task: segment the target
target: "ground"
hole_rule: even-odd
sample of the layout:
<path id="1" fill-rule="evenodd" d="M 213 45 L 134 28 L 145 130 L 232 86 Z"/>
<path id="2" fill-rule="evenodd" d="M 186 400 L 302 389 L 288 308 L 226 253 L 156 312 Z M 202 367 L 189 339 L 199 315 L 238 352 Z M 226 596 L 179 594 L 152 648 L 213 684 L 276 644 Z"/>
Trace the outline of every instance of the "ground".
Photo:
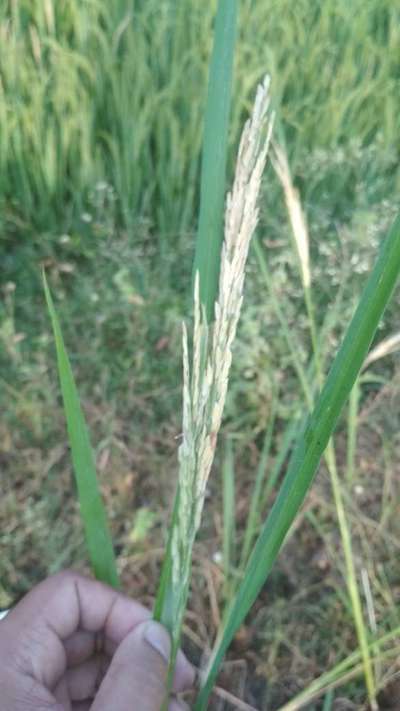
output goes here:
<path id="1" fill-rule="evenodd" d="M 327 474 L 323 467 L 275 568 L 251 614 L 235 638 L 218 685 L 257 709 L 278 709 L 316 677 L 357 646 L 350 613 L 346 607 L 341 548 Z M 1 449 L 4 494 L 0 514 L 3 548 L 8 554 L 2 557 L 2 605 L 13 603 L 34 584 L 50 573 L 69 565 L 88 573 L 82 530 L 72 480 L 69 453 L 62 437 L 63 420 L 60 409 L 56 419 L 60 441 L 51 448 L 42 448 L 40 433 L 37 442 L 27 442 L 32 422 L 23 411 L 19 428 L 2 426 Z M 104 443 L 98 453 L 98 470 L 110 520 L 124 590 L 150 607 L 153 603 L 162 559 L 171 495 L 171 480 L 176 474 L 178 418 L 147 439 L 132 436 L 123 421 L 113 420 L 113 432 L 105 437 L 107 413 L 97 406 L 85 407 L 93 431 L 102 432 Z M 399 412 L 400 390 L 389 389 L 366 399 L 361 411 L 358 438 L 360 454 L 357 458 L 357 484 L 348 491 L 347 508 L 352 525 L 354 554 L 369 575 L 375 602 L 374 612 L 378 629 L 390 629 L 397 618 L 396 606 L 400 595 L 400 578 L 397 567 L 399 521 L 394 512 L 397 505 L 400 481 L 400 442 L 395 422 L 388 431 L 388 412 Z M 185 627 L 187 652 L 197 666 L 204 662 L 220 621 L 223 599 L 223 573 L 217 561 L 221 538 L 221 502 L 218 472 L 214 471 L 201 539 L 196 547 L 193 574 L 193 589 Z M 238 537 L 245 518 L 249 470 L 256 465 L 258 454 L 253 446 L 242 454 L 248 465 L 238 462 L 236 498 Z M 396 685 L 382 693 L 381 709 L 396 709 Z M 363 698 L 362 686 L 357 683 L 346 687 L 348 698 L 359 708 Z M 150 514 L 142 532 L 136 528 L 136 541 L 132 540 L 136 513 L 139 509 Z M 224 709 L 223 700 L 215 695 L 212 708 Z M 341 435 L 338 439 L 338 453 L 345 450 Z M 386 466 L 384 491 L 380 484 Z M 323 708 L 310 702 L 305 708 Z M 332 708 L 339 709 L 339 696 Z"/>

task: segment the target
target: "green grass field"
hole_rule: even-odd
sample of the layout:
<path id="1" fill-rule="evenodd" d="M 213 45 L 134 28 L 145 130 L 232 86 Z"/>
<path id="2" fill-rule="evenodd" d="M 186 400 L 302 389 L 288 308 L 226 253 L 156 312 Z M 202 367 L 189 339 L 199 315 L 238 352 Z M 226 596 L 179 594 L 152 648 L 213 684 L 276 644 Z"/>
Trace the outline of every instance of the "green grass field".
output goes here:
<path id="1" fill-rule="evenodd" d="M 54 345 L 41 282 L 41 267 L 45 265 L 90 427 L 125 589 L 151 606 L 154 599 L 177 470 L 181 399 L 181 321 L 188 311 L 198 205 L 202 128 L 215 2 L 64 0 L 8 0 L 0 6 L 0 457 L 2 492 L 0 507 L 0 606 L 10 603 L 45 575 L 69 564 L 85 569 L 86 554 L 76 502 L 55 365 Z M 325 372 L 335 352 L 381 241 L 396 213 L 400 183 L 400 93 L 399 79 L 400 9 L 391 0 L 307 2 L 241 0 L 230 139 L 229 180 L 239 134 L 256 86 L 266 71 L 271 74 L 276 137 L 285 147 L 309 226 L 312 278 L 319 349 Z M 308 373 L 311 349 L 308 321 L 287 212 L 280 182 L 269 164 L 264 181 L 258 237 L 262 255 L 251 254 L 223 435 L 210 491 L 196 557 L 187 633 L 188 648 L 196 664 L 212 641 L 235 573 L 235 551 L 227 571 L 223 540 L 227 527 L 219 470 L 235 462 L 234 543 L 241 543 L 266 433 L 274 411 L 273 435 L 266 463 L 267 478 L 273 471 L 288 422 L 305 405 L 296 363 Z M 359 647 L 346 585 L 347 572 L 329 477 L 324 465 L 268 584 L 232 647 L 221 684 L 257 709 L 279 709 L 325 671 L 332 669 Z M 334 440 L 367 636 L 371 644 L 400 626 L 398 552 L 400 534 L 397 507 L 400 483 L 399 358 L 392 352 L 367 367 Z M 338 672 L 338 688 L 302 705 L 311 711 L 367 708 L 362 668 L 352 674 L 348 668 Z M 394 640 L 372 650 L 373 671 L 381 709 L 399 708 L 397 648 Z M 375 341 L 398 333 L 400 297 L 397 290 Z M 295 354 L 288 345 L 285 323 L 295 344 Z"/>

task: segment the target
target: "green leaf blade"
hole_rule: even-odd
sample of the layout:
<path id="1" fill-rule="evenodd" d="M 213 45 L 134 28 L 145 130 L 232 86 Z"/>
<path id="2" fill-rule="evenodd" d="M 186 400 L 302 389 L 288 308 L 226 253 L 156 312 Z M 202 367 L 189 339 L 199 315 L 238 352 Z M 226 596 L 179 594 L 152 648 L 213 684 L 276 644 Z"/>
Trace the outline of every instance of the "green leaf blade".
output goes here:
<path id="1" fill-rule="evenodd" d="M 217 292 L 220 264 L 220 257 L 223 234 L 223 218 L 224 210 L 229 118 L 231 104 L 233 65 L 236 36 L 238 1 L 234 0 L 219 0 L 218 10 L 216 19 L 214 44 L 210 67 L 207 103 L 205 115 L 201 178 L 200 211 L 194 263 L 194 275 L 199 271 L 200 283 L 200 299 L 206 310 L 207 319 L 210 323 L 214 317 L 214 304 Z"/>
<path id="2" fill-rule="evenodd" d="M 56 345 L 58 368 L 68 432 L 81 512 L 91 564 L 96 578 L 114 587 L 119 587 L 119 582 L 111 536 L 108 528 L 106 514 L 98 484 L 93 453 L 85 420 L 81 407 L 69 359 L 66 351 L 61 328 L 44 272 L 43 275 L 44 289 Z"/>
<path id="3" fill-rule="evenodd" d="M 264 524 L 249 561 L 242 582 L 227 614 L 225 624 L 218 639 L 194 711 L 203 711 L 207 706 L 207 701 L 226 650 L 250 609 L 264 584 L 292 523 L 303 502 L 315 475 L 319 462 L 337 423 L 341 411 L 349 395 L 370 346 L 380 319 L 390 298 L 400 272 L 400 215 L 394 223 L 381 248 L 377 261 L 365 287 L 359 303 L 314 409 L 297 441 L 287 472 L 273 507 Z"/>

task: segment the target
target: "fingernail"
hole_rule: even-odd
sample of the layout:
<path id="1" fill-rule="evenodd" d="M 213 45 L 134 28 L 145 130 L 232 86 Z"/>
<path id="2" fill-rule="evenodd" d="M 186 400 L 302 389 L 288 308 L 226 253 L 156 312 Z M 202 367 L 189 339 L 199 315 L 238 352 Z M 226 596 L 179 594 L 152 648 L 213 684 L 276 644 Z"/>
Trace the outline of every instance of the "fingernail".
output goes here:
<path id="1" fill-rule="evenodd" d="M 145 640 L 158 652 L 167 663 L 169 662 L 171 644 L 170 643 L 170 637 L 164 627 L 156 622 L 151 621 L 146 624 L 143 635 Z"/>

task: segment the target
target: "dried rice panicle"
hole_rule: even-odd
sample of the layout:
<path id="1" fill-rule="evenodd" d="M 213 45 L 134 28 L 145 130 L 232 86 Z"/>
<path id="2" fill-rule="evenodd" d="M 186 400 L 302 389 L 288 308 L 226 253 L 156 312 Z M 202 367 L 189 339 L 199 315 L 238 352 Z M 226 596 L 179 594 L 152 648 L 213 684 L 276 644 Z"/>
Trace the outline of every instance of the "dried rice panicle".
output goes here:
<path id="1" fill-rule="evenodd" d="M 310 256 L 309 251 L 309 236 L 306 218 L 302 208 L 299 193 L 293 184 L 287 156 L 285 150 L 275 142 L 273 141 L 271 161 L 283 188 L 286 203 L 299 260 L 300 264 L 302 281 L 305 289 L 309 288 L 311 284 Z"/>
<path id="2" fill-rule="evenodd" d="M 183 326 L 183 434 L 179 454 L 179 497 L 178 522 L 173 535 L 173 581 L 176 592 L 175 609 L 179 615 L 189 584 L 192 546 L 200 523 L 207 483 L 213 460 L 225 402 L 232 356 L 232 348 L 242 304 L 246 262 L 251 238 L 258 221 L 257 201 L 271 137 L 272 121 L 269 112 L 269 77 L 258 87 L 252 115 L 244 127 L 239 148 L 233 187 L 227 198 L 224 241 L 222 249 L 218 299 L 215 305 L 215 322 L 209 326 L 200 303 L 198 273 L 195 279 L 193 348 L 192 363 L 190 367 L 187 329 Z"/>

